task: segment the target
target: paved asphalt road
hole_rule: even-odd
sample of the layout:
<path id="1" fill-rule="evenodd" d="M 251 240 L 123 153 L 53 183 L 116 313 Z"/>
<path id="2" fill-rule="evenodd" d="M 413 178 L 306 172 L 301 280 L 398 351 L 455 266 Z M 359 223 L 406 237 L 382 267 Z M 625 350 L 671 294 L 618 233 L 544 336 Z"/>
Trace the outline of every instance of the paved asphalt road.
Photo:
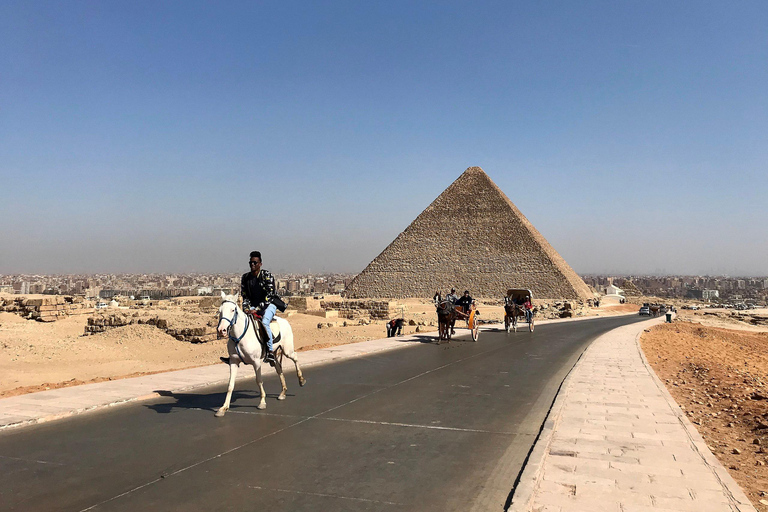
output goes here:
<path id="1" fill-rule="evenodd" d="M 535 332 L 483 331 L 478 343 L 472 343 L 465 328 L 449 345 L 410 342 L 413 346 L 307 369 L 308 385 L 300 389 L 293 373 L 288 380 L 289 396 L 283 403 L 275 400 L 279 386 L 275 378 L 267 378 L 268 408 L 259 412 L 255 381 L 247 380 L 236 390 L 232 410 L 221 420 L 212 414 L 223 402 L 225 387 L 221 386 L 130 405 L 0 433 L 0 508 L 4 511 L 196 511 L 243 510 L 298 511 L 502 510 L 562 380 L 591 340 L 614 327 L 640 320 L 636 316 L 539 325 Z"/>

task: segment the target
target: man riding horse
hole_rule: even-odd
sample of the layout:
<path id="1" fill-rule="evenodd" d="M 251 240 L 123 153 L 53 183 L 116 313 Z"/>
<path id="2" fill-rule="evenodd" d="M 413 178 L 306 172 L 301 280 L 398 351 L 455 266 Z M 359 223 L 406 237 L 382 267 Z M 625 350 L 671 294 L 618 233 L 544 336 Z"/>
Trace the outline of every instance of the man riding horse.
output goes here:
<path id="1" fill-rule="evenodd" d="M 264 360 L 274 367 L 276 359 L 273 350 L 273 335 L 270 327 L 270 323 L 274 317 L 278 306 L 284 304 L 275 291 L 275 280 L 272 274 L 262 267 L 261 253 L 257 251 L 251 251 L 249 260 L 250 272 L 244 274 L 241 279 L 241 294 L 243 298 L 243 310 L 261 322 L 267 335 L 267 351 Z"/>

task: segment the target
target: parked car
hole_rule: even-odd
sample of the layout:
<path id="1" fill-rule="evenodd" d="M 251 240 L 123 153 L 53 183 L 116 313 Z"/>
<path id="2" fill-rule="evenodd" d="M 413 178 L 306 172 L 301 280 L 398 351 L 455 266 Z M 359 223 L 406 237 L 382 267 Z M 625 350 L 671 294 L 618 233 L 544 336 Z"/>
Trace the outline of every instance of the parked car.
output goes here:
<path id="1" fill-rule="evenodd" d="M 644 306 L 640 308 L 639 312 L 639 316 L 649 316 L 651 315 L 650 310 L 650 308 L 646 306 Z"/>
<path id="2" fill-rule="evenodd" d="M 108 304 L 104 302 L 97 302 L 95 309 L 106 309 L 108 306 Z"/>

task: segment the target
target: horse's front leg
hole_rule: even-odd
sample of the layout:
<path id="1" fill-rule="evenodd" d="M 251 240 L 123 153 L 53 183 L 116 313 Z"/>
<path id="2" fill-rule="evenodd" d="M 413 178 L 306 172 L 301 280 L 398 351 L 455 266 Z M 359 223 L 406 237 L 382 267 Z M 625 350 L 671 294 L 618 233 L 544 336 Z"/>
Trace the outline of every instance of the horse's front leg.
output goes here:
<path id="1" fill-rule="evenodd" d="M 263 381 L 261 373 L 261 363 L 260 359 L 256 359 L 258 360 L 253 364 L 257 383 L 259 388 L 260 394 L 260 402 L 256 408 L 262 410 L 266 408 L 266 393 L 263 385 Z"/>
<path id="2" fill-rule="evenodd" d="M 221 408 L 219 408 L 215 414 L 216 417 L 221 417 L 225 415 L 230 406 L 230 403 L 234 388 L 237 373 L 238 369 L 238 363 L 234 363 L 230 362 L 230 376 L 227 393 L 226 397 L 225 402 Z M 230 356 L 230 361 L 235 359 L 231 354 Z"/>

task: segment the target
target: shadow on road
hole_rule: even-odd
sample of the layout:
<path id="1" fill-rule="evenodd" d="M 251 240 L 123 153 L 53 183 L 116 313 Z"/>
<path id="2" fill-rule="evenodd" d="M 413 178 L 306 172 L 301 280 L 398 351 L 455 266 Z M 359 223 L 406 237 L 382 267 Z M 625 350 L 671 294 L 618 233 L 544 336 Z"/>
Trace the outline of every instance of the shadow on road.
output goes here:
<path id="1" fill-rule="evenodd" d="M 178 409 L 198 409 L 207 410 L 214 412 L 220 408 L 223 404 L 226 396 L 226 392 L 219 392 L 206 394 L 184 393 L 176 393 L 166 390 L 155 390 L 154 392 L 163 397 L 171 398 L 175 400 L 174 402 L 165 402 L 145 405 L 145 407 L 161 414 L 166 414 Z M 246 390 L 241 391 L 235 390 L 232 396 L 230 410 L 243 409 L 249 409 L 257 410 L 256 406 L 259 402 L 259 392 Z M 280 393 L 267 393 L 266 399 L 277 399 Z M 287 392 L 286 397 L 296 396 Z M 239 405 L 237 401 L 243 401 Z"/>

